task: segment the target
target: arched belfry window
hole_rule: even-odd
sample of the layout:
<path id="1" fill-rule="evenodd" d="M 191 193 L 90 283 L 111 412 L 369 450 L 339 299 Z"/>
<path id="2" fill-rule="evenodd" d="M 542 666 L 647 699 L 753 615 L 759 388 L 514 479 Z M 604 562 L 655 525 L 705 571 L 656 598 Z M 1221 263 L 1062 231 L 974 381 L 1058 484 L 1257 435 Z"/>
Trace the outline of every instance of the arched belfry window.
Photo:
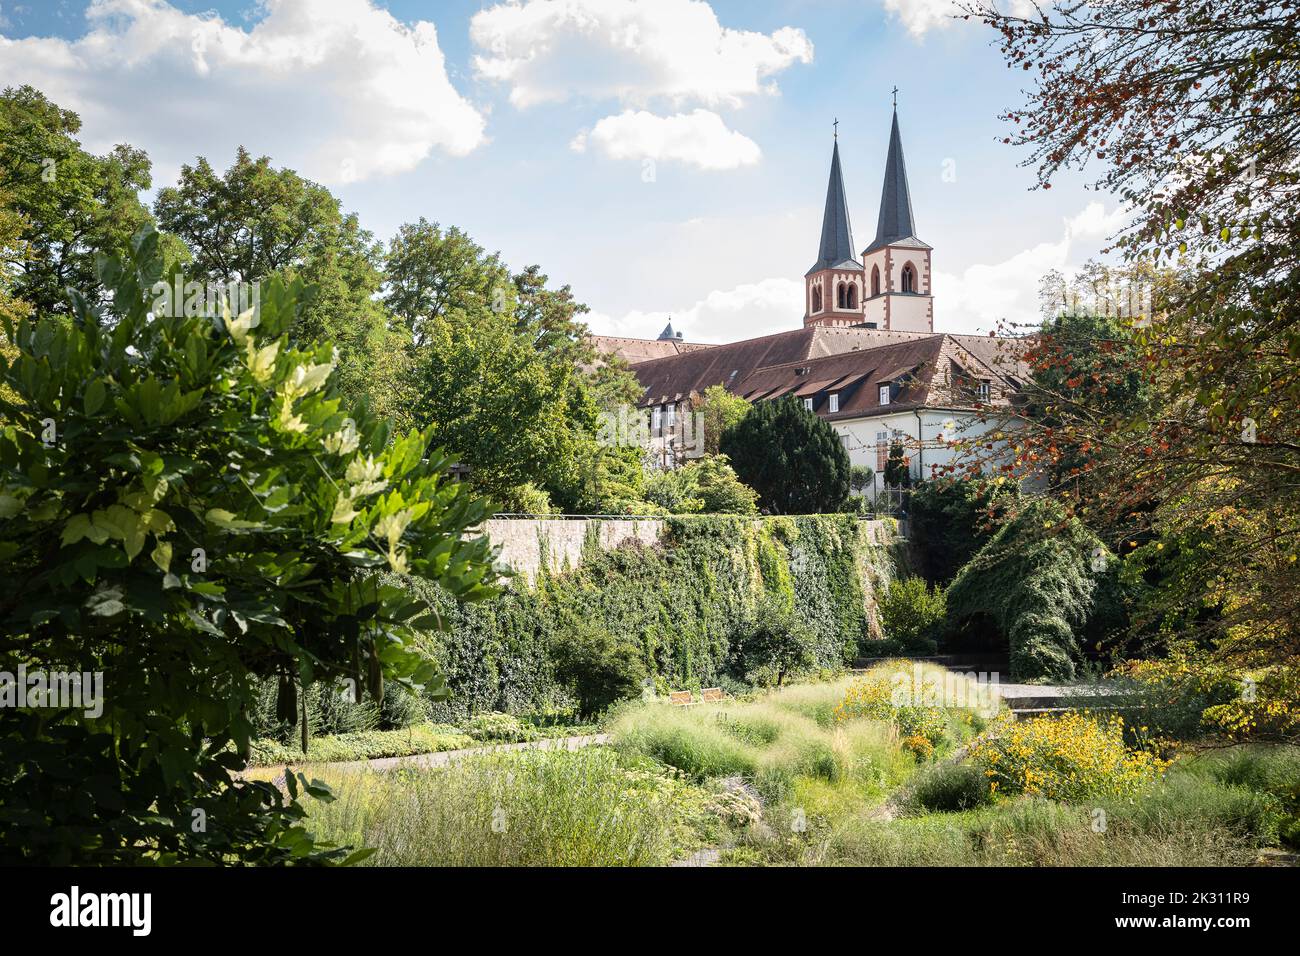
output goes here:
<path id="1" fill-rule="evenodd" d="M 822 311 L 822 292 L 820 287 L 814 287 L 812 291 L 812 312 L 814 313 Z"/>
<path id="2" fill-rule="evenodd" d="M 879 296 L 881 291 L 880 284 L 880 271 L 878 265 L 873 267 L 871 281 L 871 293 L 872 297 Z"/>
<path id="3" fill-rule="evenodd" d="M 902 291 L 905 293 L 913 293 L 917 291 L 916 286 L 916 277 L 915 270 L 910 262 L 903 266 L 901 282 L 902 282 Z"/>
<path id="4" fill-rule="evenodd" d="M 856 295 L 856 287 L 852 285 L 846 285 L 846 301 L 845 308 L 852 310 L 857 308 Z"/>
<path id="5" fill-rule="evenodd" d="M 848 308 L 848 286 L 844 283 L 838 283 L 836 287 L 836 307 L 841 310 Z"/>

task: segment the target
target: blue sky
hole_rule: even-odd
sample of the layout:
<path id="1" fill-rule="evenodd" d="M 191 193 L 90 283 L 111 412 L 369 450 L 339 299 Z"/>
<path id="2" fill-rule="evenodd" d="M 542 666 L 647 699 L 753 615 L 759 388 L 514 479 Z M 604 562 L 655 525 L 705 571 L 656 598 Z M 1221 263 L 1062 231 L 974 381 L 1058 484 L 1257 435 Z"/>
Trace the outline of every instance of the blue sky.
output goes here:
<path id="1" fill-rule="evenodd" d="M 1032 320 L 1039 276 L 1048 268 L 1070 268 L 1094 253 L 1121 222 L 1116 200 L 1084 190 L 1083 176 L 1058 180 L 1050 192 L 1036 191 L 1016 149 L 1001 144 L 1000 109 L 1019 103 L 1026 74 L 1005 68 L 986 28 L 948 18 L 950 0 L 711 0 L 533 0 L 495 3 L 454 0 L 47 0 L 0 0 L 0 84 L 30 83 L 83 116 L 83 143 L 96 151 L 125 140 L 150 152 L 157 186 L 173 181 L 180 164 L 202 154 L 224 169 L 239 144 L 328 185 L 380 240 L 418 216 L 460 226 L 515 267 L 536 262 L 591 306 L 594 331 L 653 337 L 670 314 L 691 340 L 725 341 L 799 326 L 801 278 L 815 256 L 831 146 L 831 122 L 836 116 L 857 247 L 873 236 L 894 84 L 919 235 L 935 247 L 936 329 L 986 332 L 999 319 Z"/>

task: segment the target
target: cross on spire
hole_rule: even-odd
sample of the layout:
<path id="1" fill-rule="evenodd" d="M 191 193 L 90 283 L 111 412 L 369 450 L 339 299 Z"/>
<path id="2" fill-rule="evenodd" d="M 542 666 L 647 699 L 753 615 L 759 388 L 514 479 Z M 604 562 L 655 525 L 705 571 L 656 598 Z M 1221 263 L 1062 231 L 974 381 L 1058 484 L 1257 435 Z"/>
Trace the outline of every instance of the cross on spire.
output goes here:
<path id="1" fill-rule="evenodd" d="M 837 140 L 838 138 L 838 118 L 835 118 L 833 122 L 834 132 L 834 139 Z"/>
<path id="2" fill-rule="evenodd" d="M 893 106 L 896 111 L 897 105 L 897 93 L 899 92 L 899 88 L 895 85 L 892 91 L 893 98 Z"/>

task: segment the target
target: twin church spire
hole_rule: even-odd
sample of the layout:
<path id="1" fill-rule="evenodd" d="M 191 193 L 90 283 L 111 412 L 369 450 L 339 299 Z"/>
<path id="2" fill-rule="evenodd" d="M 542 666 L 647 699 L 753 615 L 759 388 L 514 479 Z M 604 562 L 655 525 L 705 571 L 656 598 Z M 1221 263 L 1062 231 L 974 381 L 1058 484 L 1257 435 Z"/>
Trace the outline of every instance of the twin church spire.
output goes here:
<path id="1" fill-rule="evenodd" d="M 933 331 L 933 305 L 930 290 L 930 246 L 917 238 L 895 101 L 875 238 L 858 256 L 854 249 L 850 217 L 839 154 L 837 122 L 817 261 L 805 275 L 805 325 L 857 326 L 914 331 Z"/>

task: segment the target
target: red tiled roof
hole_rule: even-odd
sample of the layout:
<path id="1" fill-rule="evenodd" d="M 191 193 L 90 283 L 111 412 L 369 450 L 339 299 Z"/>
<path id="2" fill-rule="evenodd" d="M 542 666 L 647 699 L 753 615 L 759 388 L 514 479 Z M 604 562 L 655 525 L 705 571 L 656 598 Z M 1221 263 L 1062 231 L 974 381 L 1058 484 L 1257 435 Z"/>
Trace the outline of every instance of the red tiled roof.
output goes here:
<path id="1" fill-rule="evenodd" d="M 894 383 L 899 389 L 888 406 L 889 411 L 971 404 L 946 385 L 953 365 L 960 374 L 997 381 L 1006 388 L 1005 361 L 992 366 L 979 352 L 994 360 L 1007 352 L 995 339 L 992 348 L 978 336 L 953 336 L 940 333 L 900 333 L 871 330 L 805 328 L 640 363 L 632 369 L 645 389 L 642 405 L 676 401 L 718 383 L 751 401 L 768 400 L 792 393 L 807 398 L 831 391 L 840 392 L 839 411 L 832 418 L 851 418 L 880 413 L 879 384 Z M 967 346 L 967 340 L 981 341 L 974 347 Z"/>
<path id="2" fill-rule="evenodd" d="M 631 365 L 648 360 L 682 354 L 687 352 L 716 347 L 705 343 L 691 343 L 675 340 L 592 335 L 589 340 L 597 352 L 603 355 L 612 355 L 622 359 Z"/>

